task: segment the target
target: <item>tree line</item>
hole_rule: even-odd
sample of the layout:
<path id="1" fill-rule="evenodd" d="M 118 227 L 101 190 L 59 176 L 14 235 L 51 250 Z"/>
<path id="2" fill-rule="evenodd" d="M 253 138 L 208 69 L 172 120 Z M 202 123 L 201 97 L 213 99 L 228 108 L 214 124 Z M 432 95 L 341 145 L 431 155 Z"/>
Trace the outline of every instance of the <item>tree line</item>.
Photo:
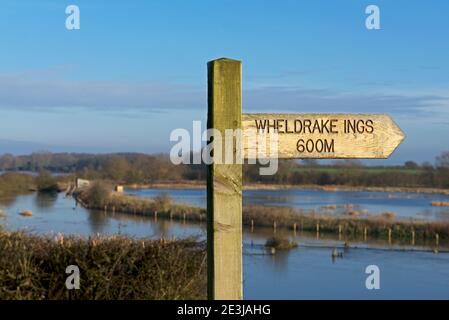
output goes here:
<path id="1" fill-rule="evenodd" d="M 449 152 L 443 152 L 433 164 L 428 162 L 420 164 L 412 161 L 406 161 L 402 166 L 391 166 L 379 167 L 365 166 L 358 160 L 338 160 L 331 164 L 323 165 L 314 160 L 297 161 L 293 160 L 279 160 L 279 171 L 273 176 L 259 176 L 259 165 L 244 165 L 244 183 L 264 183 L 302 185 L 306 184 L 321 185 L 333 185 L 395 187 L 420 187 L 449 188 Z M 25 171 L 40 172 L 44 171 L 73 174 L 86 179 L 108 179 L 130 184 L 141 184 L 162 181 L 196 180 L 205 181 L 207 174 L 205 165 L 173 165 L 167 154 L 159 154 L 151 155 L 136 153 L 91 154 L 37 152 L 30 155 L 15 156 L 10 154 L 0 155 L 0 171 Z"/>

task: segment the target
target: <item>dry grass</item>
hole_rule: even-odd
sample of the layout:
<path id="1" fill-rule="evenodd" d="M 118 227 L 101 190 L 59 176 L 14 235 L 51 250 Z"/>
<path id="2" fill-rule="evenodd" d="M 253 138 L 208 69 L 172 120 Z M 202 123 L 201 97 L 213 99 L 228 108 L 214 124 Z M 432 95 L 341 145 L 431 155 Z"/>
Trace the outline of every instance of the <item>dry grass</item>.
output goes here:
<path id="1" fill-rule="evenodd" d="M 140 240 L 118 237 L 84 239 L 75 237 L 64 238 L 63 236 L 52 238 L 15 232 L 9 233 L 0 231 L 0 299 L 114 299 L 204 299 L 206 295 L 206 258 L 204 244 L 191 240 L 174 241 Z M 80 290 L 67 290 L 65 286 L 67 275 L 65 271 L 68 265 L 77 265 L 80 270 Z"/>
<path id="2" fill-rule="evenodd" d="M 396 220 L 394 212 L 386 212 L 380 215 L 371 215 L 367 213 L 358 211 L 350 204 L 345 205 L 329 205 L 321 208 L 326 210 L 324 211 L 304 210 L 285 207 L 247 206 L 243 208 L 243 225 L 250 226 L 272 227 L 276 221 L 276 227 L 291 230 L 296 223 L 297 230 L 310 231 L 316 231 L 318 226 L 320 233 L 337 233 L 341 229 L 343 235 L 354 236 L 358 234 L 365 234 L 370 237 L 387 239 L 390 228 L 392 232 L 392 236 L 396 239 L 410 239 L 414 230 L 416 240 L 425 239 L 434 239 L 437 233 L 442 240 L 449 239 L 449 222 L 416 221 L 408 220 Z M 157 212 L 157 217 L 177 220 L 198 221 L 206 221 L 206 210 L 199 208 L 176 204 L 164 195 L 160 200 L 145 199 L 119 194 L 112 194 L 106 209 L 118 212 L 152 216 Z M 90 206 L 86 194 L 80 194 L 78 198 L 82 198 L 88 207 L 96 209 L 104 209 Z M 326 211 L 334 208 L 342 210 L 339 215 L 335 212 L 329 215 Z"/>
<path id="3" fill-rule="evenodd" d="M 19 213 L 20 215 L 25 217 L 29 217 L 33 216 L 33 215 L 32 211 L 28 210 L 24 210 L 26 211 L 23 211 Z"/>
<path id="4" fill-rule="evenodd" d="M 34 179 L 31 175 L 21 173 L 10 172 L 0 175 L 0 198 L 8 197 L 12 197 L 20 194 L 24 194 L 35 188 L 35 184 Z"/>
<path id="5" fill-rule="evenodd" d="M 431 205 L 437 207 L 449 207 L 449 202 L 432 202 Z"/>
<path id="6" fill-rule="evenodd" d="M 153 216 L 157 213 L 157 217 L 177 220 L 198 221 L 206 221 L 206 210 L 201 208 L 178 204 L 174 203 L 168 195 L 163 194 L 153 199 L 148 199 L 125 195 L 120 193 L 112 193 L 104 198 L 107 200 L 98 205 L 98 201 L 91 201 L 89 191 L 88 190 L 80 192 L 76 195 L 77 199 L 87 208 L 111 212 L 116 212 L 147 216 Z"/>
<path id="7" fill-rule="evenodd" d="M 339 230 L 342 229 L 342 234 L 351 236 L 364 234 L 365 230 L 367 235 L 374 238 L 388 239 L 388 229 L 392 229 L 392 236 L 396 239 L 410 239 L 414 230 L 416 240 L 425 239 L 434 239 L 437 233 L 440 239 L 449 239 L 449 222 L 418 221 L 404 220 L 396 220 L 392 214 L 388 213 L 381 215 L 367 215 L 366 217 L 352 216 L 347 214 L 339 215 L 325 214 L 314 211 L 307 211 L 283 207 L 249 206 L 244 208 L 243 213 L 243 221 L 244 225 L 251 226 L 251 220 L 255 227 L 273 227 L 273 223 L 276 222 L 276 227 L 286 229 L 292 230 L 296 223 L 297 230 L 310 231 L 315 232 L 319 224 L 319 233 L 329 233 L 338 234 Z"/>

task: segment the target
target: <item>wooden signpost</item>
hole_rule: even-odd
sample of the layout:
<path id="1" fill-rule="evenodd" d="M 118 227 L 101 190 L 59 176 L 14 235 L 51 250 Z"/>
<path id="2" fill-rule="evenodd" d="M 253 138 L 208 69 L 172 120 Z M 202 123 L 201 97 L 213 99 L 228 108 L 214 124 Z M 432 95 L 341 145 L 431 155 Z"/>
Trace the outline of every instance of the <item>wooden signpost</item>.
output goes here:
<path id="1" fill-rule="evenodd" d="M 388 158 L 404 138 L 404 134 L 388 115 L 376 114 L 318 114 L 242 114 L 242 132 L 244 136 L 244 141 L 248 141 L 247 135 L 250 131 L 267 133 L 266 137 L 269 141 L 269 135 L 276 132 L 278 136 L 277 158 L 281 159 L 328 158 L 336 159 L 341 158 Z M 255 149 L 258 145 L 254 144 L 244 144 L 244 154 L 246 158 L 250 154 L 257 154 Z M 269 142 L 265 143 L 269 149 Z"/>
<path id="2" fill-rule="evenodd" d="M 272 134 L 277 133 L 277 148 L 276 153 L 269 151 L 270 143 L 266 143 L 268 156 L 283 159 L 325 158 L 329 159 L 348 158 L 388 158 L 405 137 L 403 133 L 388 115 L 368 114 L 242 114 L 241 62 L 229 59 L 219 59 L 208 62 L 208 129 L 215 129 L 221 133 L 221 137 L 213 137 L 223 141 L 212 140 L 213 145 L 225 147 L 225 129 L 241 129 L 243 134 L 243 157 L 248 158 L 256 154 L 257 143 L 250 140 L 254 133 L 264 133 L 265 139 L 269 140 Z M 238 300 L 243 298 L 242 278 L 242 164 L 237 161 L 231 164 L 215 163 L 208 165 L 207 193 L 207 244 L 208 266 L 208 298 L 218 300 Z M 233 140 L 233 159 L 239 154 L 237 142 Z"/>

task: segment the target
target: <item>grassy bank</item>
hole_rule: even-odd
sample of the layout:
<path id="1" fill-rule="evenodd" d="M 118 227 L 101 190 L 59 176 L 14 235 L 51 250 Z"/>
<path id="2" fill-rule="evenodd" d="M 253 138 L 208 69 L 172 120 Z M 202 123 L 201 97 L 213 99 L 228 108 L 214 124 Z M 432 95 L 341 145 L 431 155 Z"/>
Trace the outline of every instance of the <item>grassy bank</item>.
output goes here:
<path id="1" fill-rule="evenodd" d="M 0 175 L 0 198 L 12 197 L 20 194 L 24 194 L 35 188 L 35 178 L 31 175 L 19 173 L 7 173 Z"/>
<path id="2" fill-rule="evenodd" d="M 202 221 L 206 221 L 206 210 L 201 208 L 175 203 L 168 195 L 162 194 L 152 199 L 141 198 L 125 195 L 120 193 L 110 192 L 110 187 L 96 182 L 92 187 L 86 190 L 80 190 L 75 195 L 76 199 L 84 206 L 88 208 L 110 212 L 116 212 L 139 215 L 146 216 L 154 216 L 170 218 L 178 220 Z"/>
<path id="3" fill-rule="evenodd" d="M 247 227 L 267 227 L 279 229 L 338 234 L 345 236 L 354 236 L 361 235 L 373 238 L 423 241 L 434 240 L 449 240 L 449 222 L 408 220 L 396 220 L 394 213 L 388 212 L 381 215 L 371 215 L 367 213 L 361 213 L 354 209 L 350 204 L 341 209 L 336 206 L 328 206 L 322 210 L 305 210 L 283 207 L 247 206 L 243 208 L 243 225 Z M 109 211 L 135 214 L 168 219 L 194 221 L 206 221 L 206 210 L 199 208 L 176 204 L 167 196 L 162 195 L 153 199 L 145 199 L 114 193 L 110 194 L 107 190 L 95 191 L 96 186 L 79 194 L 79 198 L 83 205 L 92 208 Z"/>
<path id="4" fill-rule="evenodd" d="M 46 237 L 14 232 L 10 233 L 0 230 L 0 299 L 112 299 L 204 299 L 206 295 L 206 258 L 204 245 L 191 240 L 173 241 L 147 240 L 136 240 L 118 237 L 84 239 L 73 237 L 66 238 L 60 237 L 53 239 Z M 77 265 L 80 270 L 80 290 L 67 290 L 65 283 L 68 276 L 65 272 L 68 265 Z"/>
<path id="5" fill-rule="evenodd" d="M 0 199 L 9 198 L 35 191 L 44 192 L 56 192 L 65 190 L 73 178 L 69 176 L 63 176 L 55 177 L 47 172 L 43 171 L 35 176 L 26 173 L 12 172 L 4 173 L 0 175 Z"/>
<path id="6" fill-rule="evenodd" d="M 335 185 L 328 185 L 306 184 L 296 185 L 292 184 L 258 183 L 248 183 L 243 186 L 243 190 L 269 190 L 292 189 L 308 189 L 325 191 L 330 192 L 348 191 L 355 192 L 365 191 L 370 192 L 385 192 L 398 193 L 396 192 L 413 193 L 440 194 L 449 195 L 449 189 L 422 187 L 381 187 L 359 186 Z M 126 186 L 129 189 L 206 189 L 206 183 L 201 181 L 189 181 L 183 180 L 174 182 L 168 181 L 163 181 L 147 184 L 130 184 Z"/>
<path id="7" fill-rule="evenodd" d="M 410 240 L 414 238 L 416 242 L 434 240 L 438 237 L 439 240 L 449 240 L 449 222 L 441 222 L 409 220 L 396 220 L 391 213 L 386 213 L 382 215 L 366 215 L 362 217 L 351 214 L 355 211 L 347 210 L 345 214 L 325 214 L 282 207 L 251 206 L 243 208 L 243 224 L 247 226 L 260 227 L 267 227 L 292 230 L 323 233 L 340 234 L 344 236 L 350 236 L 365 235 L 371 238 L 385 239 Z"/>

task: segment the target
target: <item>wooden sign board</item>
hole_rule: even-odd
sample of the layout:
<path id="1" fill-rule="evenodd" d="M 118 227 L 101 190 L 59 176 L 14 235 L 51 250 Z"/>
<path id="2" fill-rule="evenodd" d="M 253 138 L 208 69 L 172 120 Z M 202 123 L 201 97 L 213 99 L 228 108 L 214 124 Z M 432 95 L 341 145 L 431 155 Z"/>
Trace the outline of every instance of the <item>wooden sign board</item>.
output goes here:
<path id="1" fill-rule="evenodd" d="M 225 146 L 224 133 L 229 129 L 243 131 L 243 149 L 245 158 L 258 157 L 258 152 L 265 144 L 267 156 L 288 159 L 303 158 L 387 158 L 404 138 L 404 134 L 396 125 L 388 115 L 360 114 L 242 114 L 241 62 L 224 58 L 208 62 L 208 129 L 217 129 L 221 134 L 221 138 L 214 137 L 213 145 Z M 215 161 L 208 165 L 207 192 L 207 219 L 208 295 L 209 299 L 243 299 L 242 277 L 242 163 L 225 164 Z M 241 145 L 233 140 L 232 144 L 233 159 L 241 156 Z M 274 136 L 272 132 L 277 132 L 277 140 L 273 149 L 278 149 L 276 153 L 272 152 L 270 144 Z M 266 134 L 261 141 L 258 132 Z M 219 157 L 214 153 L 214 159 Z"/>
<path id="2" fill-rule="evenodd" d="M 380 114 L 318 114 L 242 114 L 243 145 L 245 158 L 252 158 L 256 156 L 258 145 L 263 142 L 266 146 L 268 156 L 283 159 L 326 158 L 334 159 L 345 158 L 388 158 L 405 137 L 404 133 L 400 129 L 388 115 Z M 270 148 L 270 135 L 276 132 L 278 133 L 277 156 Z M 257 132 L 265 133 L 264 139 L 254 139 Z"/>

